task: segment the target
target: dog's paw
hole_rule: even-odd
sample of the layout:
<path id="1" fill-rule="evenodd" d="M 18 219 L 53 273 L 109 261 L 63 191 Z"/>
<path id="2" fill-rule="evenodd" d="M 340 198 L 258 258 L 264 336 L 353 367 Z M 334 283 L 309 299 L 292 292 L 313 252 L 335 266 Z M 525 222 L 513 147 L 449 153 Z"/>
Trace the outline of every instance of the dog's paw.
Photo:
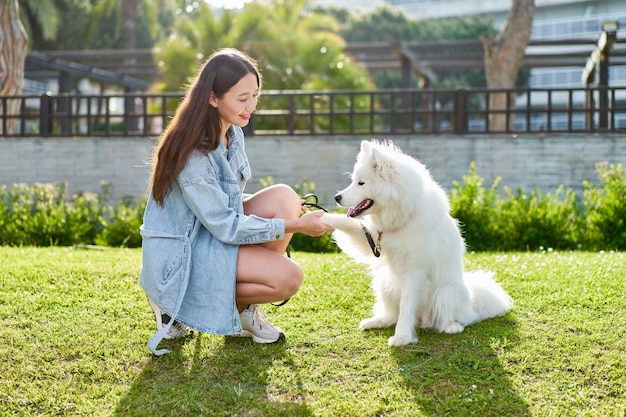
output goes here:
<path id="1" fill-rule="evenodd" d="M 419 339 L 415 336 L 407 335 L 393 335 L 395 336 L 391 336 L 388 340 L 388 345 L 391 346 L 404 346 L 408 344 L 417 344 Z"/>
<path id="2" fill-rule="evenodd" d="M 320 218 L 321 222 L 335 229 L 337 229 L 349 234 L 356 232 L 360 235 L 363 235 L 362 230 L 359 221 L 353 218 L 348 217 L 344 214 L 336 213 L 324 213 Z"/>
<path id="3" fill-rule="evenodd" d="M 382 317 L 373 317 L 364 319 L 360 322 L 359 326 L 361 330 L 375 329 L 380 328 L 385 328 L 389 327 L 395 323 L 393 320 Z"/>
<path id="4" fill-rule="evenodd" d="M 328 226 L 335 228 L 335 229 L 339 227 L 344 220 L 344 216 L 339 214 L 333 213 L 325 213 L 320 217 L 320 221 Z"/>
<path id="5" fill-rule="evenodd" d="M 458 333 L 462 332 L 464 330 L 464 326 L 460 323 L 456 322 L 452 322 L 448 324 L 448 326 L 444 329 L 445 333 L 451 334 Z"/>

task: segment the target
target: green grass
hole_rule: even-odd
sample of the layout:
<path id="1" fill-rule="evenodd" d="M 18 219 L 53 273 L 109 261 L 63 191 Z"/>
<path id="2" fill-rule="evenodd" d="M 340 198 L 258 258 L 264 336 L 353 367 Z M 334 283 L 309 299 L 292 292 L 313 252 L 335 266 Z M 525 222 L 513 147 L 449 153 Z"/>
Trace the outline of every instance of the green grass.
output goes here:
<path id="1" fill-rule="evenodd" d="M 292 253 L 308 274 L 299 293 L 283 308 L 265 307 L 270 320 L 287 331 L 287 343 L 262 347 L 248 340 L 197 333 L 181 341 L 162 343 L 174 351 L 163 357 L 150 356 L 145 344 L 153 332 L 153 317 L 137 280 L 142 256 L 139 249 L 84 250 L 69 248 L 0 248 L 0 415 L 85 416 L 446 416 L 624 416 L 626 412 L 626 253 L 566 252 L 468 254 L 467 268 L 492 268 L 517 305 L 507 315 L 470 326 L 462 334 L 450 335 L 419 329 L 419 344 L 393 349 L 385 344 L 393 329 L 361 332 L 357 323 L 368 315 L 373 302 L 367 272 L 342 254 Z"/>

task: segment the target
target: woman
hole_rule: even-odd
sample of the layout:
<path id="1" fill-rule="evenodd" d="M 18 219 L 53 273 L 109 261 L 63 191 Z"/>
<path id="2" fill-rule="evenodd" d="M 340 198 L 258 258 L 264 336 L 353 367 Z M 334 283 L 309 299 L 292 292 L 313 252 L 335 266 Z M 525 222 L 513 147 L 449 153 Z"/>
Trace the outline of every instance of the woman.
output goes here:
<path id="1" fill-rule="evenodd" d="M 261 77 L 255 62 L 242 52 L 232 49 L 223 49 L 212 54 L 202 67 L 161 138 L 154 152 L 151 188 L 141 229 L 143 240 L 143 261 L 140 282 L 147 294 L 157 320 L 157 332 L 147 345 L 154 354 L 168 353 L 165 349 L 155 349 L 162 339 L 185 336 L 188 327 L 217 334 L 247 336 L 259 343 L 272 343 L 285 338 L 283 332 L 266 321 L 257 305 L 287 299 L 296 293 L 303 279 L 302 269 L 284 254 L 292 235 L 297 232 L 316 237 L 332 230 L 320 221 L 322 210 L 303 214 L 302 200 L 289 186 L 275 185 L 247 197 L 242 193 L 251 173 L 244 147 L 243 127 L 247 125 L 256 106 L 261 87 Z"/>

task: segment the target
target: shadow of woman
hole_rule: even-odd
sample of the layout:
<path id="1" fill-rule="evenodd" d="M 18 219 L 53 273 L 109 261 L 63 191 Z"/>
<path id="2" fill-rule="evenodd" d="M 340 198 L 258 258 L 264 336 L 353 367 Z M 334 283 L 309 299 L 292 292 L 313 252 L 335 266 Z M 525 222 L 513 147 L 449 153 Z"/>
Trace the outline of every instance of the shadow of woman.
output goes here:
<path id="1" fill-rule="evenodd" d="M 416 400 L 416 406 L 422 414 L 427 416 L 462 415 L 503 416 L 530 416 L 528 405 L 516 392 L 499 357 L 516 342 L 515 319 L 510 314 L 469 326 L 460 334 L 446 334 L 422 329 L 418 330 L 419 344 L 392 349 L 392 354 L 407 386 Z M 386 329 L 391 335 L 394 329 Z"/>
<path id="2" fill-rule="evenodd" d="M 169 354 L 159 357 L 152 355 L 129 390 L 116 406 L 114 416 L 197 416 L 202 415 L 221 416 L 241 415 L 254 416 L 275 415 L 308 416 L 313 415 L 301 398 L 295 398 L 290 402 L 273 401 L 268 389 L 268 372 L 276 362 L 287 363 L 292 362 L 284 343 L 269 345 L 259 345 L 248 339 L 233 337 L 222 337 L 198 333 L 184 339 L 163 341 L 161 345 L 173 351 Z"/>

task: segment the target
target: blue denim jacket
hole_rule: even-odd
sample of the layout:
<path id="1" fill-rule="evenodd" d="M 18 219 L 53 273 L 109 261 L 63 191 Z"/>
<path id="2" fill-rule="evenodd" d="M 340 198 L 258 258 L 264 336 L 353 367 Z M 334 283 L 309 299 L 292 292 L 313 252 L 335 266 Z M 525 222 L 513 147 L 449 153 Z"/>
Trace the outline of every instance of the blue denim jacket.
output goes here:
<path id="1" fill-rule="evenodd" d="M 142 249 L 143 262 L 141 270 L 140 282 L 147 295 L 165 312 L 190 328 L 200 331 L 226 335 L 241 332 L 241 326 L 235 300 L 236 266 L 239 246 L 283 239 L 285 234 L 285 224 L 283 219 L 266 219 L 255 216 L 245 216 L 243 212 L 242 194 L 246 181 L 252 176 L 244 147 L 244 137 L 241 129 L 234 126 L 229 130 L 229 150 L 222 146 L 206 155 L 197 150 L 192 154 L 160 207 L 149 194 L 141 232 L 143 240 Z M 155 350 L 169 326 L 154 335 L 147 345 L 154 354 L 168 353 L 165 349 Z"/>

